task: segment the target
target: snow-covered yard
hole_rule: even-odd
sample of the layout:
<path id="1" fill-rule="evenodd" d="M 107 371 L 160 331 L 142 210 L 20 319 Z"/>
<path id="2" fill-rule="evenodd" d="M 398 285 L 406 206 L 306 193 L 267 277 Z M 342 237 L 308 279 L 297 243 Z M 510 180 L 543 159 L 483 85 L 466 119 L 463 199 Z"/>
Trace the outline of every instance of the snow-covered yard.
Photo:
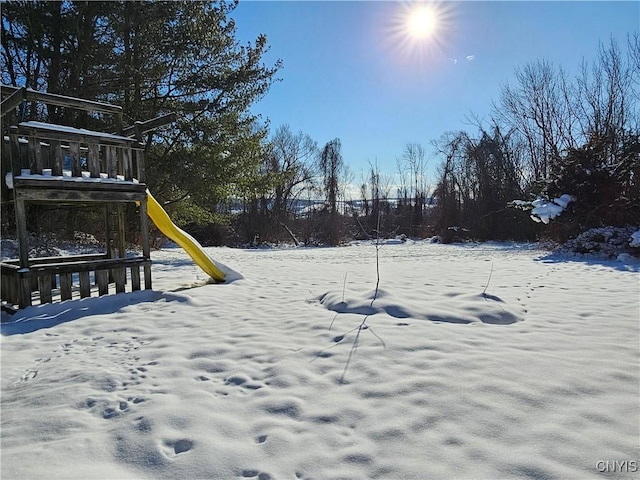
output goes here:
<path id="1" fill-rule="evenodd" d="M 259 479 L 519 479 L 638 478 L 640 289 L 637 263 L 582 261 L 554 257 L 529 245 L 493 244 L 444 245 L 389 242 L 380 249 L 380 285 L 376 296 L 375 246 L 367 242 L 347 247 L 252 250 L 206 249 L 227 267 L 231 281 L 224 285 L 205 285 L 206 278 L 181 249 L 165 249 L 153 253 L 154 290 L 28 308 L 11 317 L 2 313 L 2 479 L 102 478 Z"/>

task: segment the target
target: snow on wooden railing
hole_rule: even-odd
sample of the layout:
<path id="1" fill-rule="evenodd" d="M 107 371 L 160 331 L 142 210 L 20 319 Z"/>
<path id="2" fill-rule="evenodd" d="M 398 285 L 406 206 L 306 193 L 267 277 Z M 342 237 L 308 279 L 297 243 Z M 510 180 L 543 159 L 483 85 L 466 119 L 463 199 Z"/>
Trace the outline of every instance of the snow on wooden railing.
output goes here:
<path id="1" fill-rule="evenodd" d="M 12 168 L 14 178 L 23 175 L 42 175 L 65 178 L 67 177 L 100 179 L 105 178 L 128 181 L 144 181 L 144 166 L 143 145 L 136 140 L 128 137 L 58 125 L 39 122 L 23 122 L 10 129 Z"/>

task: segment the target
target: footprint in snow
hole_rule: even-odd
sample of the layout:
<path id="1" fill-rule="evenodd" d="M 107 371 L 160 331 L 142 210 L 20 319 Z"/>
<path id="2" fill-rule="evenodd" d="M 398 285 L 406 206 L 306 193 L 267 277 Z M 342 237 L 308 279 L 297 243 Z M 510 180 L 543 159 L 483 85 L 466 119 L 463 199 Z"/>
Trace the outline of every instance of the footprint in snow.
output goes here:
<path id="1" fill-rule="evenodd" d="M 32 370 L 30 369 L 25 372 L 18 381 L 14 382 L 14 384 L 18 384 L 26 382 L 33 379 L 37 376 L 38 372 L 37 370 Z"/>
<path id="2" fill-rule="evenodd" d="M 245 478 L 256 478 L 256 476 L 258 480 L 271 480 L 272 476 L 269 474 L 265 472 L 261 472 L 257 470 L 251 469 L 247 469 L 243 470 L 242 475 Z"/>
<path id="3" fill-rule="evenodd" d="M 174 457 L 183 453 L 190 451 L 194 446 L 194 441 L 187 439 L 180 439 L 176 440 L 164 440 L 163 445 L 163 450 L 166 456 L 170 457 Z"/>
<path id="4" fill-rule="evenodd" d="M 252 379 L 248 375 L 242 374 L 233 374 L 225 379 L 225 385 L 229 385 L 241 387 L 248 390 L 257 390 L 263 387 L 262 383 L 257 382 Z"/>

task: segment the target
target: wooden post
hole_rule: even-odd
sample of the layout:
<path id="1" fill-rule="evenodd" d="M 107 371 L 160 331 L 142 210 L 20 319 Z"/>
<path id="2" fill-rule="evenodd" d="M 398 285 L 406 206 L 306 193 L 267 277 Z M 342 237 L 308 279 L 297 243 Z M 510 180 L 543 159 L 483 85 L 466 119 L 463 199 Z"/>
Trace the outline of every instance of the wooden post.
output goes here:
<path id="1" fill-rule="evenodd" d="M 109 204 L 105 204 L 105 245 L 107 256 L 107 258 L 114 258 L 114 254 L 112 246 L 112 237 L 111 214 L 111 210 L 112 206 Z"/>
<path id="2" fill-rule="evenodd" d="M 20 280 L 18 276 L 17 275 L 12 278 L 11 287 L 11 296 L 12 302 L 16 307 L 20 305 Z"/>
<path id="3" fill-rule="evenodd" d="M 136 291 L 140 290 L 140 269 L 138 265 L 132 265 L 130 269 L 131 281 L 131 285 L 132 291 Z"/>
<path id="4" fill-rule="evenodd" d="M 40 140 L 34 137 L 29 137 L 30 164 L 30 169 L 32 174 L 37 174 L 41 175 L 43 166 L 42 163 L 42 158 Z"/>
<path id="5" fill-rule="evenodd" d="M 20 275 L 20 270 L 18 273 L 19 277 L 20 289 L 20 295 L 19 308 L 25 308 L 32 305 L 31 295 L 31 291 L 30 278 Z"/>
<path id="6" fill-rule="evenodd" d="M 101 144 L 100 145 L 100 154 L 101 162 L 100 164 L 101 172 L 106 172 L 106 166 L 107 158 L 108 152 L 107 154 L 108 147 L 107 145 Z"/>
<path id="7" fill-rule="evenodd" d="M 90 297 L 91 292 L 90 291 L 90 280 L 88 270 L 83 272 L 79 272 L 80 290 L 80 294 L 81 298 Z"/>
<path id="8" fill-rule="evenodd" d="M 140 202 L 139 212 L 140 210 L 140 223 L 142 243 L 143 257 L 146 260 L 150 260 L 150 253 L 149 232 L 147 210 L 147 200 L 146 197 Z M 144 275 L 145 289 L 152 289 L 151 274 L 151 269 L 150 265 L 144 265 Z"/>
<path id="9" fill-rule="evenodd" d="M 72 173 L 71 173 L 73 177 L 81 177 L 81 173 L 80 154 L 79 156 L 80 151 L 80 147 L 78 142 L 69 142 L 69 150 L 71 162 L 71 169 Z"/>
<path id="10" fill-rule="evenodd" d="M 107 154 L 106 163 L 106 173 L 109 178 L 116 178 L 117 166 L 117 152 L 118 148 L 114 146 L 107 146 L 106 150 Z"/>
<path id="11" fill-rule="evenodd" d="M 20 290 L 19 277 L 13 274 L 9 276 L 7 275 L 2 275 L 2 279 L 6 286 L 7 295 L 2 297 L 7 299 L 11 304 L 15 306 L 19 306 L 20 300 Z"/>
<path id="12" fill-rule="evenodd" d="M 29 256 L 27 228 L 26 221 L 26 206 L 24 200 L 18 199 L 16 195 L 14 198 L 17 234 L 18 238 L 20 266 L 22 268 L 28 268 L 29 264 L 28 260 Z"/>
<path id="13" fill-rule="evenodd" d="M 98 296 L 108 295 L 109 275 L 109 270 L 97 270 L 95 273 L 96 282 L 98 286 Z"/>
<path id="14" fill-rule="evenodd" d="M 10 280 L 11 280 L 8 275 L 4 274 L 0 276 L 0 297 L 3 299 L 9 299 L 11 290 L 10 287 Z"/>
<path id="15" fill-rule="evenodd" d="M 143 269 L 144 273 L 144 281 L 145 289 L 147 290 L 151 290 L 152 288 L 151 267 L 150 265 L 144 265 Z"/>
<path id="16" fill-rule="evenodd" d="M 116 293 L 125 293 L 126 273 L 126 268 L 113 268 L 113 275 L 115 279 Z"/>
<path id="17" fill-rule="evenodd" d="M 57 176 L 61 176 L 63 173 L 63 162 L 64 158 L 62 153 L 61 144 L 59 140 L 50 140 L 50 155 L 51 161 L 52 175 Z"/>
<path id="18" fill-rule="evenodd" d="M 72 273 L 60 273 L 60 289 L 61 301 L 68 300 L 72 298 Z"/>
<path id="19" fill-rule="evenodd" d="M 118 232 L 118 248 L 119 258 L 125 258 L 126 254 L 125 221 L 125 210 L 123 204 L 119 204 L 115 207 L 117 208 Z"/>
<path id="20" fill-rule="evenodd" d="M 99 145 L 95 142 L 88 143 L 87 163 L 91 178 L 100 178 L 99 152 Z"/>
<path id="21" fill-rule="evenodd" d="M 40 299 L 40 304 L 51 303 L 52 301 L 52 290 L 51 286 L 52 284 L 51 279 L 51 275 L 45 274 L 39 274 L 38 277 L 38 287 Z"/>
<path id="22" fill-rule="evenodd" d="M 123 129 L 123 114 L 121 109 L 119 112 L 114 115 L 115 119 L 116 134 L 121 135 L 122 135 Z"/>
<path id="23" fill-rule="evenodd" d="M 40 149 L 41 163 L 42 169 L 51 169 L 52 167 L 51 165 L 53 156 L 51 151 L 51 147 L 50 143 L 46 143 L 40 142 Z M 43 170 L 41 173 L 44 174 Z"/>
<path id="24" fill-rule="evenodd" d="M 116 174 L 114 178 L 118 175 L 123 175 L 124 177 L 124 151 L 129 149 L 129 147 L 122 147 L 116 149 Z"/>
<path id="25" fill-rule="evenodd" d="M 1 298 L 13 303 L 13 298 L 12 285 L 14 280 L 13 275 L 2 274 L 0 277 L 0 292 Z"/>
<path id="26" fill-rule="evenodd" d="M 13 175 L 17 176 L 21 174 L 22 163 L 21 161 L 20 150 L 19 137 L 17 133 L 17 127 L 13 126 L 9 128 L 11 133 L 10 138 L 10 146 L 11 164 Z"/>
<path id="27" fill-rule="evenodd" d="M 123 174 L 126 181 L 130 181 L 133 179 L 132 158 L 131 159 L 132 151 L 129 147 L 122 150 L 123 158 Z"/>
<path id="28" fill-rule="evenodd" d="M 138 178 L 139 182 L 143 183 L 145 182 L 144 159 L 144 151 L 140 148 L 134 150 L 136 158 L 136 166 Z"/>

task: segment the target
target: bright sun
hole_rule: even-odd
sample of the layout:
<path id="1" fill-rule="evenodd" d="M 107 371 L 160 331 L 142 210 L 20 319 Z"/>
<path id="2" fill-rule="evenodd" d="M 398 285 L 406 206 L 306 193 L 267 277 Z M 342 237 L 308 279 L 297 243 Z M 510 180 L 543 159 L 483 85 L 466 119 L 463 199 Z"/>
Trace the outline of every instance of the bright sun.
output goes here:
<path id="1" fill-rule="evenodd" d="M 437 28 L 437 17 L 434 11 L 430 8 L 428 6 L 420 5 L 411 10 L 408 15 L 407 24 L 408 33 L 415 38 L 425 38 L 431 36 Z"/>
<path id="2" fill-rule="evenodd" d="M 386 17 L 386 36 L 390 41 L 394 57 L 413 65 L 423 65 L 427 61 L 432 61 L 438 58 L 447 58 L 445 51 L 451 38 L 453 23 L 455 16 L 455 2 L 440 0 L 398 0 L 390 2 L 389 13 Z"/>

